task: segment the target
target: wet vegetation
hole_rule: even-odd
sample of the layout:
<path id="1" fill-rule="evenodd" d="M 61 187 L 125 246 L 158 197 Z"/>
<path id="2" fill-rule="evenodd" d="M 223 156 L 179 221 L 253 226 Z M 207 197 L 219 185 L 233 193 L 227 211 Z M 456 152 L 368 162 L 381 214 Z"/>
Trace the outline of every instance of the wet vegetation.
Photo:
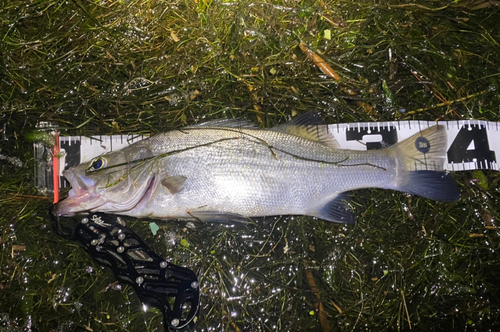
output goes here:
<path id="1" fill-rule="evenodd" d="M 244 117 L 268 128 L 307 111 L 318 111 L 328 123 L 417 119 L 428 120 L 480 119 L 500 122 L 500 6 L 497 0 L 425 0 L 416 2 L 367 0 L 241 1 L 209 0 L 177 1 L 143 0 L 0 0 L 0 308 L 0 331 L 162 331 L 161 315 L 154 310 L 146 312 L 130 287 L 116 283 L 110 270 L 102 267 L 76 245 L 55 235 L 45 215 L 52 199 L 36 191 L 33 182 L 34 156 L 30 138 L 38 121 L 55 123 L 63 135 L 155 133 L 214 118 Z M 417 330 L 494 331 L 500 329 L 500 232 L 498 228 L 500 203 L 499 172 L 455 172 L 462 191 L 461 201 L 446 204 L 391 191 L 365 190 L 351 194 L 358 221 L 355 225 L 335 224 L 307 217 L 265 218 L 246 225 L 203 224 L 171 221 L 159 223 L 160 230 L 153 236 L 147 221 L 131 219 L 127 221 L 159 254 L 196 271 L 202 288 L 202 308 L 197 331 L 398 331 Z M 331 78 L 321 71 L 298 46 L 302 42 L 324 60 L 341 77 Z"/>

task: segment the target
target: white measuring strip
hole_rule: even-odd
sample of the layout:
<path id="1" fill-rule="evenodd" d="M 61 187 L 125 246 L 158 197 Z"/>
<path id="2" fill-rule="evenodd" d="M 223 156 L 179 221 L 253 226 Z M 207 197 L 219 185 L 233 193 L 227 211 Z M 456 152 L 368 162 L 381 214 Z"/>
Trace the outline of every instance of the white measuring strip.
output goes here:
<path id="1" fill-rule="evenodd" d="M 500 123 L 476 120 L 461 120 L 457 121 L 405 121 L 383 122 L 350 123 L 334 124 L 328 125 L 330 131 L 343 149 L 362 150 L 382 148 L 404 140 L 424 129 L 437 124 L 445 126 L 447 133 L 448 148 L 447 155 L 447 160 L 444 166 L 448 171 L 459 171 L 485 169 L 500 171 L 500 166 L 497 158 L 500 158 Z M 59 162 L 60 187 L 69 187 L 69 183 L 62 177 L 62 171 L 70 166 L 89 161 L 93 158 L 106 152 L 115 151 L 147 137 L 147 135 L 134 136 L 130 135 L 103 135 L 88 137 L 71 136 L 59 138 L 61 152 Z M 40 168 L 34 172 L 48 172 L 40 177 L 38 173 L 35 179 L 39 182 L 52 178 L 51 170 L 44 170 Z M 51 190 L 51 184 L 36 183 L 37 188 L 47 188 Z"/>
<path id="2" fill-rule="evenodd" d="M 359 123 L 349 123 L 328 125 L 330 130 L 342 149 L 363 150 L 374 148 L 381 148 L 404 140 L 424 129 L 437 124 L 445 126 L 447 133 L 447 160 L 444 166 L 447 171 L 460 171 L 482 169 L 486 169 L 500 171 L 498 160 L 500 156 L 500 123 L 477 120 L 461 120 L 457 121 L 406 121 Z"/>

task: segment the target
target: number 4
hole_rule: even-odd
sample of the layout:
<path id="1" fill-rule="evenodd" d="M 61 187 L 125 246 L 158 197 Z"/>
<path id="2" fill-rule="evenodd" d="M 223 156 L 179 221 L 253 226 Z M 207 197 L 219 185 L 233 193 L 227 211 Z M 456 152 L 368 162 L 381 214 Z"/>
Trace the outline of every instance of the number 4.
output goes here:
<path id="1" fill-rule="evenodd" d="M 487 134 L 486 127 L 482 126 L 476 126 L 464 125 L 455 138 L 448 151 L 448 163 L 476 162 L 479 169 L 488 169 L 489 164 L 496 161 L 495 152 L 490 150 Z M 473 149 L 468 149 L 473 141 Z"/>

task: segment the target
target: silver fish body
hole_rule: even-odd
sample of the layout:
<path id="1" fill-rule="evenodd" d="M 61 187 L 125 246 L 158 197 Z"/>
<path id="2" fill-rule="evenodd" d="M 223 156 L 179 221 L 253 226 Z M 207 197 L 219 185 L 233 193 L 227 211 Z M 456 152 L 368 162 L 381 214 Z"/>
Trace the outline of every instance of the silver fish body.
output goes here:
<path id="1" fill-rule="evenodd" d="M 382 150 L 356 151 L 339 149 L 328 130 L 317 115 L 308 113 L 287 124 L 269 129 L 260 129 L 235 121 L 218 121 L 158 134 L 118 151 L 107 154 L 65 171 L 64 175 L 71 183 L 73 188 L 66 199 L 58 203 L 57 210 L 61 216 L 90 211 L 96 211 L 140 217 L 167 219 L 194 219 L 210 221 L 237 220 L 259 216 L 282 215 L 309 215 L 336 222 L 353 222 L 345 193 L 360 188 L 383 188 L 403 191 L 438 200 L 451 201 L 458 199 L 458 190 L 452 177 L 443 170 L 446 147 L 445 130 L 439 126 L 431 127 L 402 142 Z M 424 149 L 418 148 L 418 144 L 425 144 Z"/>

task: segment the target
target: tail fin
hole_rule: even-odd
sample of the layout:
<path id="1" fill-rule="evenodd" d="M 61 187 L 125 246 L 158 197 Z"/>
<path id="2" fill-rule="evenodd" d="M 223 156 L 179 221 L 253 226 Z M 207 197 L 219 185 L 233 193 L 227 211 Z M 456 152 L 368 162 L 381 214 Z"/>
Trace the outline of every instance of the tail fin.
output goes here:
<path id="1" fill-rule="evenodd" d="M 396 156 L 398 156 L 398 164 L 399 168 L 402 173 L 394 189 L 405 192 L 436 200 L 449 202 L 458 200 L 460 196 L 457 185 L 453 177 L 445 171 L 444 166 L 446 160 L 447 138 L 444 126 L 439 125 L 430 127 L 395 145 L 389 148 L 394 150 Z"/>

